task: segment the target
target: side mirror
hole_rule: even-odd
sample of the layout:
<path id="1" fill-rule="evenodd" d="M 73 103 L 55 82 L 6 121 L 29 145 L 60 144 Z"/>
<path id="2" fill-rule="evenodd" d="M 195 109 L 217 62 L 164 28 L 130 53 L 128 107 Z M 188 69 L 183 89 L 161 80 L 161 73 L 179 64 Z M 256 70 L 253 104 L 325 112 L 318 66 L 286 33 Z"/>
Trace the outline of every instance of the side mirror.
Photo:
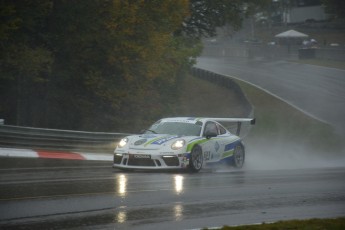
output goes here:
<path id="1" fill-rule="evenodd" d="M 217 137 L 218 134 L 216 132 L 212 131 L 207 131 L 205 134 L 206 138 L 209 139 L 213 137 Z"/>

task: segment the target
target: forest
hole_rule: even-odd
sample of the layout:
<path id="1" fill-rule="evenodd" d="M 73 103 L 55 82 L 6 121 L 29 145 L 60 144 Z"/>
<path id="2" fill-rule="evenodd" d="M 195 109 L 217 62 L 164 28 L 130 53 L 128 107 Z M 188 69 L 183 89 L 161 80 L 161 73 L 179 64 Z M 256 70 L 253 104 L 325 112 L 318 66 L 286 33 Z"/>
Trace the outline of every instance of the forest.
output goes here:
<path id="1" fill-rule="evenodd" d="M 5 124 L 32 127 L 96 131 L 132 131 L 144 126 L 161 117 L 178 115 L 175 110 L 179 103 L 179 95 L 184 78 L 202 50 L 201 38 L 215 36 L 217 27 L 230 24 L 234 30 L 240 28 L 242 20 L 250 14 L 254 8 L 267 4 L 270 0 L 85 0 L 0 0 L 0 118 L 5 120 Z"/>

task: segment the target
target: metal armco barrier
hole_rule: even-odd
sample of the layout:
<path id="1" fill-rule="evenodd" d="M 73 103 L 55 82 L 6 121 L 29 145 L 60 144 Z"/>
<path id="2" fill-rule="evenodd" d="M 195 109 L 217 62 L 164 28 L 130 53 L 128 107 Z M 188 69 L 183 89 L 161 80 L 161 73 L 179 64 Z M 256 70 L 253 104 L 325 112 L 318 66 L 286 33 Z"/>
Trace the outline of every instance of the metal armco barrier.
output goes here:
<path id="1" fill-rule="evenodd" d="M 75 131 L 67 130 L 47 129 L 4 125 L 0 124 L 0 147 L 23 148 L 68 151 L 80 151 L 96 153 L 113 153 L 115 147 L 118 141 L 125 136 L 131 135 L 127 133 L 116 133 L 94 132 Z M 234 91 L 239 97 L 244 108 L 246 118 L 247 117 L 253 117 L 253 110 L 252 106 L 248 101 L 238 84 L 228 77 L 205 70 L 197 68 L 192 68 L 190 73 L 194 76 L 208 81 L 215 84 L 221 85 Z"/>
<path id="2" fill-rule="evenodd" d="M 117 143 L 120 139 L 129 134 L 123 133 L 113 133 L 91 132 L 75 131 L 67 130 L 47 129 L 24 127 L 4 125 L 0 125 L 0 147 L 6 147 L 31 148 L 40 149 L 57 150 L 80 151 L 102 153 L 112 153 Z"/>

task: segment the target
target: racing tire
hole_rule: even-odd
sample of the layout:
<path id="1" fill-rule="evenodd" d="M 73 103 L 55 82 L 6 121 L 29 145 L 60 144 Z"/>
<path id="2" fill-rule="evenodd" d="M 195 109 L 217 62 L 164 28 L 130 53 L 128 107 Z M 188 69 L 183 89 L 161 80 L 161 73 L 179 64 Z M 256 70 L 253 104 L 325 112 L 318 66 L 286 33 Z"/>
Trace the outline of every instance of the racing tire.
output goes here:
<path id="1" fill-rule="evenodd" d="M 190 156 L 189 165 L 191 172 L 196 172 L 200 171 L 203 165 L 203 157 L 202 150 L 200 146 L 196 145 L 197 146 L 194 146 L 191 152 Z"/>
<path id="2" fill-rule="evenodd" d="M 243 145 L 237 145 L 234 150 L 233 159 L 233 166 L 238 169 L 242 168 L 244 164 L 245 158 L 245 151 Z"/>

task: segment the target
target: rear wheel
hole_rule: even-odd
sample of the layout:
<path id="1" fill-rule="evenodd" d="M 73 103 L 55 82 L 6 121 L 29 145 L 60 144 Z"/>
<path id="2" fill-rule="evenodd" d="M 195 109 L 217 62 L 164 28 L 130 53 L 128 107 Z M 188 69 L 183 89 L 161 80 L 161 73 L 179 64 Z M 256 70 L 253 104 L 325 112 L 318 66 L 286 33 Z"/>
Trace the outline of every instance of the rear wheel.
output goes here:
<path id="1" fill-rule="evenodd" d="M 203 157 L 202 150 L 200 146 L 196 145 L 197 146 L 194 146 L 191 152 L 189 165 L 192 172 L 197 172 L 201 170 L 203 163 Z"/>
<path id="2" fill-rule="evenodd" d="M 242 168 L 245 160 L 245 154 L 244 147 L 241 145 L 237 145 L 234 150 L 233 161 L 233 166 L 236 168 L 240 168 L 238 169 Z"/>

